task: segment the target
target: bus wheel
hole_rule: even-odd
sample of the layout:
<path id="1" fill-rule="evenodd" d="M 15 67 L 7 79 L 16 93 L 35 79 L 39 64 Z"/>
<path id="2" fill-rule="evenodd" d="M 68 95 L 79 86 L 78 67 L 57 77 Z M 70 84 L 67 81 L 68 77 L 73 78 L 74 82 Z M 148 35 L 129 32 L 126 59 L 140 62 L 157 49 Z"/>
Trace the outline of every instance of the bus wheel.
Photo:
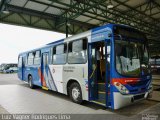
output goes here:
<path id="1" fill-rule="evenodd" d="M 34 87 L 32 79 L 32 76 L 30 75 L 29 74 L 28 79 L 29 86 L 32 90 Z"/>
<path id="2" fill-rule="evenodd" d="M 70 87 L 69 92 L 70 98 L 71 98 L 73 102 L 80 104 L 82 103 L 82 94 L 80 86 L 78 83 L 75 82 L 71 84 Z"/>

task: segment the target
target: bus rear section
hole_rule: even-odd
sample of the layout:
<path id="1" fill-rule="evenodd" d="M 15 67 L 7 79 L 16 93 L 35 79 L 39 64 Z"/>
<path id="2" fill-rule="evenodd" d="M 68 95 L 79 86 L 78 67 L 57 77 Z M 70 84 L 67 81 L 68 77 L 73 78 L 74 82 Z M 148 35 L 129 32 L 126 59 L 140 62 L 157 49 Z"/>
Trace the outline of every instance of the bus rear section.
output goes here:
<path id="1" fill-rule="evenodd" d="M 59 93 L 68 94 L 74 102 L 79 103 L 81 103 L 83 99 L 84 100 L 88 100 L 88 61 L 87 50 L 88 42 L 87 35 L 84 35 L 84 37 L 77 39 L 71 40 L 68 42 L 63 41 L 54 43 L 47 45 L 42 48 L 37 49 L 26 52 L 19 55 L 18 73 L 18 77 L 22 80 L 28 83 L 31 88 L 35 88 L 35 86 L 39 86 L 46 90 L 51 90 L 59 92 Z"/>

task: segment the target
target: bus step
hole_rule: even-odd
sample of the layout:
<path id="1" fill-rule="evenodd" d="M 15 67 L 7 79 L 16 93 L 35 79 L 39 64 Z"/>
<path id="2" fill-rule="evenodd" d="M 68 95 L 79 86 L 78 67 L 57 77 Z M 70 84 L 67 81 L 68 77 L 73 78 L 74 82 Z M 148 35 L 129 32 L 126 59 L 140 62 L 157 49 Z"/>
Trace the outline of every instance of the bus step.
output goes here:
<path id="1" fill-rule="evenodd" d="M 102 91 L 99 90 L 98 93 L 101 94 L 106 94 L 106 92 Z M 110 92 L 108 92 L 108 95 L 110 95 Z"/>
<path id="2" fill-rule="evenodd" d="M 105 83 L 98 83 L 98 90 L 101 91 L 105 92 Z"/>
<path id="3" fill-rule="evenodd" d="M 98 98 L 101 99 L 106 99 L 106 93 L 101 91 L 98 91 Z M 108 99 L 110 102 L 110 93 L 108 93 Z"/>
<path id="4" fill-rule="evenodd" d="M 106 97 L 106 93 L 102 91 L 98 91 L 98 98 L 101 99 L 105 99 Z"/>
<path id="5" fill-rule="evenodd" d="M 96 100 L 92 101 L 92 102 L 105 106 L 106 102 L 105 99 L 100 99 Z"/>
<path id="6" fill-rule="evenodd" d="M 42 86 L 42 89 L 46 90 L 50 90 L 46 87 Z"/>

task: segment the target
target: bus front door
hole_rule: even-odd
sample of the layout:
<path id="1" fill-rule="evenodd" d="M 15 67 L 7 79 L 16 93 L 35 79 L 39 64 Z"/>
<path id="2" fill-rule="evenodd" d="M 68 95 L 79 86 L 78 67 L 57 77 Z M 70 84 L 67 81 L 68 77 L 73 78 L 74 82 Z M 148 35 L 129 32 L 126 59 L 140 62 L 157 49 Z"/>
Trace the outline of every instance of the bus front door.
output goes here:
<path id="1" fill-rule="evenodd" d="M 48 79 L 48 75 L 49 63 L 48 64 L 49 61 L 48 56 L 49 58 L 49 53 L 43 53 L 42 56 L 42 61 L 41 70 L 42 72 L 41 77 L 41 81 L 42 87 L 48 89 L 47 82 L 46 84 L 47 81 L 46 80 Z"/>
<path id="2" fill-rule="evenodd" d="M 89 58 L 89 79 L 89 100 L 96 103 L 103 105 L 107 107 L 110 106 L 109 101 L 110 92 L 109 91 L 109 77 L 110 79 L 109 70 L 109 62 L 111 61 L 107 61 L 111 58 L 107 58 L 110 56 L 107 51 L 108 48 L 108 44 L 107 43 L 103 41 L 99 41 L 99 42 L 90 43 L 88 48 Z"/>

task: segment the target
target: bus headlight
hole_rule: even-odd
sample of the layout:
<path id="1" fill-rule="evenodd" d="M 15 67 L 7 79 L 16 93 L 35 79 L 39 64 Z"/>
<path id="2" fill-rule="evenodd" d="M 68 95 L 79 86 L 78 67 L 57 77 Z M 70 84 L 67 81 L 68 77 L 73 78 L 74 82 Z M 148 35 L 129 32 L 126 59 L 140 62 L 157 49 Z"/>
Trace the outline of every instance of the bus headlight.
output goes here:
<path id="1" fill-rule="evenodd" d="M 125 86 L 118 82 L 114 82 L 115 87 L 121 92 L 119 93 L 125 94 L 129 94 L 129 91 Z"/>

